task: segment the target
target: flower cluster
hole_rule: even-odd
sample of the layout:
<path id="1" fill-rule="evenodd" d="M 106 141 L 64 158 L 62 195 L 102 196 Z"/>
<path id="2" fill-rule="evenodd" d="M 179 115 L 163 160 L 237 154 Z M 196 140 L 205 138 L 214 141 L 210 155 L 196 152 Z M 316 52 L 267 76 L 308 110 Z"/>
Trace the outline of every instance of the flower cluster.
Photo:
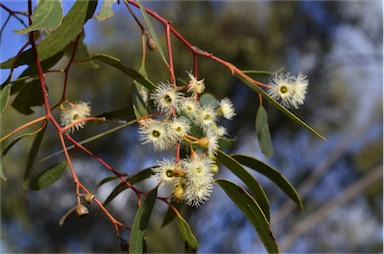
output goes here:
<path id="1" fill-rule="evenodd" d="M 67 107 L 65 107 L 61 104 L 61 112 L 60 117 L 61 125 L 64 127 L 72 126 L 68 129 L 68 132 L 72 132 L 73 133 L 74 131 L 84 127 L 86 123 L 85 121 L 82 122 L 80 121 L 86 118 L 91 116 L 91 109 L 89 105 L 89 103 L 84 102 L 80 102 L 76 104 L 70 103 L 68 103 Z"/>
<path id="2" fill-rule="evenodd" d="M 285 74 L 280 74 L 276 75 L 270 83 L 270 87 L 268 92 L 271 97 L 276 100 L 280 99 L 283 106 L 288 108 L 288 107 L 292 106 L 297 109 L 299 108 L 299 105 L 303 104 L 307 90 L 308 82 L 306 76 L 300 73 L 297 77 L 292 76 L 289 72 Z"/>
<path id="3" fill-rule="evenodd" d="M 161 185 L 171 186 L 173 198 L 179 201 L 185 201 L 187 205 L 198 206 L 203 203 L 209 198 L 213 188 L 213 177 L 218 168 L 215 162 L 215 156 L 219 147 L 218 140 L 226 135 L 226 129 L 218 124 L 221 116 L 226 119 L 232 119 L 235 115 L 234 107 L 230 100 L 226 98 L 219 101 L 214 100 L 208 104 L 202 104 L 198 98 L 204 93 L 205 89 L 204 79 L 198 80 L 190 73 L 188 73 L 190 80 L 185 86 L 177 86 L 168 82 L 159 84 L 149 96 L 157 110 L 163 116 L 161 119 L 147 118 L 140 120 L 139 137 L 142 144 L 151 144 L 155 151 L 162 151 L 172 149 L 176 150 L 176 155 L 174 159 L 170 160 L 166 159 L 158 161 L 157 165 L 153 170 Z M 181 148 L 186 150 L 189 154 L 185 158 L 181 158 Z"/>

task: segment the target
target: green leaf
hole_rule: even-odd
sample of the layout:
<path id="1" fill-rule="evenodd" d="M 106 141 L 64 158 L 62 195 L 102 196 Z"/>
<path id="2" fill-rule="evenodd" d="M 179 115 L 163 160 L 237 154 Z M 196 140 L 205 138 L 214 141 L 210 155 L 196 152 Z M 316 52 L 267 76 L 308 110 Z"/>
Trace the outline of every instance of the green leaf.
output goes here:
<path id="1" fill-rule="evenodd" d="M 93 192 L 95 192 L 95 190 L 96 190 L 104 184 L 111 181 L 118 179 L 118 176 L 109 176 L 99 181 L 95 188 Z"/>
<path id="2" fill-rule="evenodd" d="M 28 33 L 32 31 L 43 29 L 52 30 L 56 29 L 61 23 L 63 14 L 62 6 L 61 5 L 61 1 L 51 1 L 40 1 L 35 11 L 31 17 L 32 21 L 32 25 L 24 29 L 20 30 L 13 31 L 17 34 L 24 34 Z"/>
<path id="3" fill-rule="evenodd" d="M 134 96 L 133 100 L 134 102 L 134 112 L 137 119 L 138 119 L 149 114 L 149 108 L 148 104 L 149 90 L 143 85 L 139 83 L 141 82 L 134 81 L 135 86 L 134 91 Z M 145 67 L 145 59 L 143 58 L 142 64 L 139 70 L 139 73 L 144 76 L 143 77 L 147 78 L 148 76 Z M 148 99 L 145 100 L 144 97 Z"/>
<path id="4" fill-rule="evenodd" d="M 44 72 L 52 67 L 59 62 L 60 58 L 61 60 L 64 54 L 63 52 L 58 52 L 58 53 L 42 61 L 40 61 L 40 64 L 43 71 Z M 19 76 L 18 79 L 20 79 L 27 76 L 30 77 L 38 77 L 38 71 L 35 63 L 31 63 Z M 12 87 L 12 93 L 14 93 L 14 89 Z"/>
<path id="5" fill-rule="evenodd" d="M 143 17 L 148 27 L 150 35 L 154 40 L 155 42 L 160 55 L 163 61 L 167 66 L 169 65 L 166 58 L 161 46 L 161 45 L 156 32 L 150 20 L 149 16 L 146 12 L 144 7 L 141 2 L 141 0 L 137 0 L 137 2 L 141 11 Z"/>
<path id="6" fill-rule="evenodd" d="M 303 206 L 302 201 L 299 195 L 291 183 L 273 167 L 263 162 L 251 157 L 244 155 L 240 155 L 236 154 L 231 157 L 243 165 L 248 167 L 262 174 L 268 178 L 273 182 L 290 198 L 303 210 Z"/>
<path id="7" fill-rule="evenodd" d="M 173 210 L 170 205 L 168 208 L 162 224 L 161 227 L 161 228 L 167 225 L 175 218 L 176 218 L 176 214 L 174 210 Z M 180 202 L 176 202 L 172 200 L 171 202 L 171 206 L 172 204 L 178 211 L 183 205 L 184 204 Z"/>
<path id="8" fill-rule="evenodd" d="M 0 92 L 0 112 L 1 114 L 4 110 L 9 100 L 10 92 L 10 85 L 8 84 L 3 86 L 2 85 Z"/>
<path id="9" fill-rule="evenodd" d="M 235 160 L 233 158 L 219 150 L 218 152 L 217 159 L 225 166 L 229 169 L 245 183 L 254 195 L 257 202 L 260 206 L 268 221 L 270 220 L 270 211 L 269 202 L 267 197 L 263 189 L 254 177 L 243 167 Z"/>
<path id="10" fill-rule="evenodd" d="M 153 83 L 138 72 L 135 70 L 131 68 L 129 68 L 122 64 L 120 60 L 114 57 L 108 55 L 100 54 L 101 55 L 96 55 L 92 56 L 92 59 L 97 60 L 117 68 L 144 86 L 150 90 L 154 89 L 156 87 Z"/>
<path id="11" fill-rule="evenodd" d="M 32 167 L 33 165 L 38 152 L 43 138 L 45 133 L 46 128 L 42 128 L 36 136 L 34 140 L 31 148 L 29 153 L 26 167 L 24 175 L 23 186 L 23 190 L 26 191 L 27 191 L 30 174 L 32 170 Z"/>
<path id="12" fill-rule="evenodd" d="M 37 131 L 29 132 L 31 133 L 26 133 L 18 137 L 8 144 L 7 145 L 3 150 L 1 154 L 1 157 L 4 157 L 8 152 L 17 142 L 25 137 L 32 136 L 36 134 L 41 130 L 39 128 Z"/>
<path id="13" fill-rule="evenodd" d="M 149 114 L 146 103 L 144 101 L 140 93 L 135 86 L 134 96 L 133 100 L 134 102 L 133 108 L 136 119 L 138 119 Z M 143 92 L 148 92 L 148 90 L 142 86 L 141 87 Z"/>
<path id="14" fill-rule="evenodd" d="M 279 253 L 278 247 L 275 239 L 272 234 L 271 230 L 270 225 L 265 215 L 260 207 L 250 194 L 245 190 L 236 184 L 225 179 L 217 179 L 216 182 L 224 191 L 233 202 L 238 206 L 243 213 L 253 225 L 256 230 L 268 253 Z"/>
<path id="15" fill-rule="evenodd" d="M 204 93 L 200 98 L 200 101 L 201 105 L 213 105 L 211 106 L 216 107 L 220 104 L 219 103 L 216 98 L 212 94 L 208 93 Z"/>
<path id="16" fill-rule="evenodd" d="M 97 115 L 96 117 L 104 117 L 107 119 L 119 119 L 123 118 L 134 119 L 133 105 L 128 105 L 121 108 L 113 110 L 109 112 L 102 113 Z"/>
<path id="17" fill-rule="evenodd" d="M 157 195 L 157 187 L 147 194 L 146 198 L 142 204 L 139 208 L 135 216 L 130 234 L 130 238 L 129 253 L 143 253 L 145 243 L 145 239 L 144 239 L 147 227 Z"/>
<path id="18" fill-rule="evenodd" d="M 67 166 L 67 162 L 60 162 L 46 169 L 31 179 L 30 184 L 30 188 L 33 190 L 40 190 L 48 187 L 58 180 L 63 176 Z"/>
<path id="19" fill-rule="evenodd" d="M 51 57 L 55 55 L 61 51 L 73 41 L 79 35 L 82 30 L 84 23 L 90 18 L 91 18 L 95 10 L 98 1 L 88 0 L 77 0 L 68 13 L 64 18 L 61 24 L 57 29 L 53 31 L 46 37 L 36 46 L 40 62 Z M 4 62 L 0 66 L 0 68 L 5 69 L 16 67 L 27 64 L 30 65 L 34 62 L 34 55 L 32 49 L 30 49 L 23 52 L 18 58 L 16 63 L 14 63 L 16 57 L 13 57 Z"/>
<path id="20" fill-rule="evenodd" d="M 0 177 L 3 181 L 7 181 L 7 179 L 4 174 L 3 170 L 3 166 L 1 158 L 0 161 Z"/>
<path id="21" fill-rule="evenodd" d="M 117 1 L 115 0 L 104 0 L 101 8 L 97 16 L 95 16 L 95 19 L 99 21 L 103 21 L 112 17 L 114 14 L 112 7 L 112 5 Z"/>
<path id="22" fill-rule="evenodd" d="M 182 238 L 184 242 L 186 252 L 196 252 L 198 248 L 198 242 L 191 229 L 188 223 L 182 218 L 180 214 L 178 214 L 178 224 L 179 230 L 181 234 Z"/>
<path id="23" fill-rule="evenodd" d="M 32 80 L 32 81 L 25 84 L 21 89 L 12 103 L 12 106 L 19 112 L 23 114 L 28 115 L 34 113 L 34 111 L 30 107 L 43 105 L 44 101 L 44 99 L 41 90 L 40 80 Z"/>
<path id="24" fill-rule="evenodd" d="M 260 105 L 256 115 L 256 122 L 255 127 L 256 125 L 256 131 L 259 143 L 261 150 L 266 157 L 269 158 L 273 156 L 273 148 L 272 144 L 271 139 L 268 122 L 268 116 L 266 111 L 262 105 Z"/>
<path id="25" fill-rule="evenodd" d="M 225 150 L 231 147 L 236 140 L 236 138 L 229 139 L 227 138 L 220 138 L 218 142 L 219 146 L 220 151 L 221 150 Z"/>
<path id="26" fill-rule="evenodd" d="M 266 77 L 276 74 L 274 73 L 278 73 L 282 71 L 283 71 L 284 68 L 283 67 L 273 72 L 267 71 L 250 70 L 243 70 L 241 71 L 249 76 L 254 77 Z"/>
<path id="27" fill-rule="evenodd" d="M 83 140 L 79 141 L 78 143 L 82 145 L 101 139 L 103 137 L 113 133 L 124 128 L 137 122 L 136 119 L 122 124 L 116 127 L 103 132 L 95 135 Z M 39 163 L 40 163 L 47 160 L 64 152 L 65 151 L 61 150 L 47 156 L 40 161 Z M 66 147 L 67 152 L 68 151 L 73 149 L 76 147 L 73 145 Z"/>
<path id="28" fill-rule="evenodd" d="M 144 180 L 148 178 L 154 174 L 151 167 L 138 172 L 137 174 L 130 177 L 126 178 L 126 181 L 133 185 Z M 103 205 L 106 206 L 119 194 L 125 190 L 129 188 L 128 187 L 125 183 L 126 182 L 120 182 L 113 190 L 109 195 L 105 201 L 104 201 Z"/>
<path id="29" fill-rule="evenodd" d="M 294 121 L 300 125 L 308 130 L 316 136 L 326 141 L 326 139 L 320 134 L 312 128 L 309 126 L 299 118 L 287 109 L 281 105 L 267 94 L 264 90 L 261 89 L 256 85 L 250 82 L 250 81 L 243 77 L 238 74 L 235 74 L 236 78 L 237 77 L 245 84 L 253 90 L 262 95 L 265 99 L 271 103 L 278 109 Z"/>

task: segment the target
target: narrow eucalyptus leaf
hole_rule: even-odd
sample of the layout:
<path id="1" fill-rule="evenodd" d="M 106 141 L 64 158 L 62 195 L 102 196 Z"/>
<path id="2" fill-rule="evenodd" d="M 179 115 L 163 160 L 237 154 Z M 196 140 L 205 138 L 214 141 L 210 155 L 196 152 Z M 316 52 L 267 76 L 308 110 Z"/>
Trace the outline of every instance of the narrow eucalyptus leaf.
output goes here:
<path id="1" fill-rule="evenodd" d="M 260 105 L 256 116 L 256 131 L 259 142 L 259 147 L 260 145 L 261 150 L 266 157 L 269 158 L 273 156 L 273 148 L 269 129 L 268 120 L 268 116 L 266 111 L 262 105 Z"/>
<path id="2" fill-rule="evenodd" d="M 290 182 L 281 174 L 277 170 L 271 166 L 261 161 L 249 156 L 236 154 L 231 156 L 234 159 L 243 165 L 248 167 L 262 174 L 268 178 L 273 182 L 293 201 L 302 209 L 303 207 L 302 201 L 299 195 L 296 190 Z"/>
<path id="3" fill-rule="evenodd" d="M 167 58 L 165 56 L 164 52 L 162 48 L 156 32 L 152 24 L 149 16 L 146 12 L 144 7 L 141 2 L 141 0 L 137 0 L 137 2 L 141 11 L 143 17 L 147 25 L 151 36 L 154 40 L 156 45 L 156 47 L 164 63 L 168 66 Z"/>
<path id="4" fill-rule="evenodd" d="M 4 110 L 9 100 L 10 92 L 10 85 L 8 84 L 3 86 L 2 85 L 0 92 L 0 112 L 1 114 Z"/>
<path id="5" fill-rule="evenodd" d="M 126 181 L 133 185 L 144 180 L 148 178 L 154 174 L 152 170 L 152 168 L 148 168 L 138 172 L 138 173 L 132 176 L 126 178 Z M 106 206 L 118 195 L 125 190 L 129 188 L 125 182 L 122 182 L 118 184 L 109 195 L 105 201 L 104 201 L 103 205 Z"/>
<path id="6" fill-rule="evenodd" d="M 221 151 L 218 151 L 217 158 L 222 164 L 230 170 L 244 182 L 252 192 L 257 202 L 261 207 L 263 212 L 268 220 L 269 222 L 270 216 L 270 211 L 269 202 L 267 197 L 262 187 L 252 175 L 243 167 L 235 160 L 230 156 Z"/>
<path id="7" fill-rule="evenodd" d="M 198 248 L 198 242 L 189 225 L 179 214 L 178 219 L 178 224 L 179 230 L 183 239 L 186 252 L 196 252 Z"/>
<path id="8" fill-rule="evenodd" d="M 0 157 L 0 179 L 4 180 L 2 181 L 7 181 L 7 179 L 4 174 L 3 169 L 2 157 L 1 159 Z"/>
<path id="9" fill-rule="evenodd" d="M 33 165 L 38 152 L 43 138 L 45 133 L 46 128 L 42 128 L 36 136 L 32 144 L 32 146 L 29 153 L 26 167 L 24 175 L 23 186 L 23 190 L 26 191 L 27 191 L 30 174 L 32 170 Z"/>
<path id="10" fill-rule="evenodd" d="M 63 15 L 62 4 L 61 6 L 61 1 L 40 1 L 37 6 L 35 11 L 31 17 L 32 21 L 32 25 L 24 29 L 20 30 L 13 31 L 17 34 L 24 34 L 28 33 L 32 31 L 41 30 L 53 30 L 57 28 L 61 23 Z"/>
<path id="11" fill-rule="evenodd" d="M 145 239 L 144 239 L 146 232 L 147 227 L 157 195 L 157 187 L 152 190 L 152 191 L 148 193 L 144 201 L 139 208 L 135 216 L 130 234 L 130 238 L 129 253 L 143 253 L 145 244 Z"/>
<path id="12" fill-rule="evenodd" d="M 107 112 L 102 113 L 97 115 L 96 117 L 104 117 L 107 119 L 117 119 L 126 118 L 132 120 L 134 119 L 134 114 L 133 107 L 132 105 L 129 105 Z"/>
<path id="13" fill-rule="evenodd" d="M 151 90 L 156 87 L 153 83 L 142 75 L 137 71 L 122 64 L 120 60 L 117 58 L 108 55 L 100 54 L 101 55 L 96 55 L 92 56 L 92 59 L 97 60 L 112 66 L 120 70 L 141 84 L 150 90 Z"/>
<path id="14" fill-rule="evenodd" d="M 176 218 L 176 214 L 173 209 L 169 206 L 168 208 L 162 224 L 161 227 L 162 228 L 167 225 L 171 222 Z M 184 204 L 180 202 L 176 202 L 172 200 L 171 203 L 179 212 L 180 209 L 183 205 Z"/>
<path id="15" fill-rule="evenodd" d="M 48 168 L 41 172 L 30 180 L 30 188 L 33 190 L 40 190 L 48 187 L 54 183 L 62 177 L 67 167 L 67 162 L 60 162 Z"/>
<path id="16" fill-rule="evenodd" d="M 261 208 L 249 193 L 245 190 L 239 186 L 232 182 L 225 179 L 217 179 L 216 182 L 224 191 L 228 196 L 240 209 L 252 224 L 256 230 L 268 253 L 279 253 L 278 247 L 275 239 L 271 231 L 270 225 Z"/>

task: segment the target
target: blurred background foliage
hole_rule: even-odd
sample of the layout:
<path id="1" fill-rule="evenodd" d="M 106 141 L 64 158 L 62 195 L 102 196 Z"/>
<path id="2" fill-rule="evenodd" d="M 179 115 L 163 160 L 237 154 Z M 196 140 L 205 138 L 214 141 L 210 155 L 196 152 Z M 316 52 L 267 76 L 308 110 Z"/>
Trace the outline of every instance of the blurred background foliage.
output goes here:
<path id="1" fill-rule="evenodd" d="M 230 152 L 248 154 L 267 161 L 281 171 L 298 189 L 305 205 L 302 212 L 267 180 L 255 173 L 257 178 L 265 188 L 271 203 L 272 228 L 282 252 L 382 252 L 382 202 L 383 194 L 382 177 L 383 155 L 383 54 L 383 7 L 381 1 L 163 1 L 143 3 L 172 22 L 172 26 L 194 45 L 232 63 L 242 69 L 275 71 L 283 67 L 285 72 L 306 73 L 310 82 L 306 103 L 295 113 L 329 140 L 324 142 L 303 129 L 270 105 L 265 105 L 268 112 L 275 153 L 271 159 L 264 158 L 258 146 L 254 125 L 255 114 L 259 103 L 256 94 L 235 79 L 226 68 L 208 59 L 199 58 L 199 77 L 206 80 L 207 90 L 219 98 L 229 97 L 234 103 L 237 113 L 235 120 L 225 123 L 231 137 L 238 137 Z M 96 206 L 90 205 L 91 214 L 82 220 L 71 214 L 61 227 L 58 223 L 62 215 L 76 204 L 74 186 L 69 175 L 45 190 L 22 192 L 22 182 L 28 151 L 34 139 L 30 138 L 18 143 L 4 159 L 4 170 L 8 181 L 1 183 L 1 252 L 120 252 L 119 241 L 114 234 L 114 228 Z M 199 252 L 264 252 L 264 248 L 252 226 L 219 188 L 215 188 L 211 199 L 198 209 L 184 208 L 183 213 L 188 217 L 200 243 Z M 97 68 L 77 62 L 70 73 L 68 98 L 73 101 L 90 101 L 94 115 L 115 109 L 132 103 L 133 80 L 107 65 L 99 64 Z M 120 58 L 123 63 L 136 69 L 140 67 L 142 49 L 139 29 L 124 6 L 115 4 L 115 16 L 105 22 L 89 21 L 85 28 L 85 40 L 91 54 L 106 53 Z M 150 166 L 167 154 L 153 154 L 148 147 L 139 144 L 136 125 L 86 145 L 93 151 L 118 170 L 131 174 Z M 166 207 L 157 202 L 147 237 L 148 252 L 183 252 L 176 223 L 160 228 Z M 89 188 L 109 174 L 93 160 L 79 152 L 74 160 L 80 178 Z M 108 207 L 118 219 L 128 222 L 132 221 L 136 209 L 135 198 L 127 191 L 118 196 Z M 174 58 L 177 78 L 187 80 L 186 72 L 192 69 L 192 56 L 178 41 L 174 39 Z M 148 51 L 147 68 L 149 77 L 153 82 L 168 81 L 168 73 L 157 53 Z M 1 120 L 2 133 L 7 133 L 25 120 L 9 106 Z M 49 127 L 38 155 L 41 159 L 59 150 L 59 142 Z M 48 74 L 47 83 L 53 99 L 59 99 L 63 74 Z M 85 129 L 74 134 L 78 141 L 108 129 L 112 126 L 89 123 Z M 118 182 L 113 182 L 102 187 L 96 194 L 102 201 Z M 35 165 L 35 172 L 60 159 L 60 155 Z M 35 108 L 30 120 L 42 114 L 42 108 Z M 218 176 L 234 178 L 223 167 Z M 7 28 L 9 36 L 1 40 L 21 39 L 10 34 L 14 28 Z M 150 189 L 155 183 L 148 181 L 142 184 L 142 189 Z M 160 38 L 164 41 L 163 26 L 157 26 Z M 18 11 L 26 9 L 26 4 L 17 2 Z M 260 76 L 259 81 L 267 82 L 270 77 Z M 66 66 L 64 61 L 54 68 Z M 71 5 L 71 1 L 64 1 L 63 5 Z"/>

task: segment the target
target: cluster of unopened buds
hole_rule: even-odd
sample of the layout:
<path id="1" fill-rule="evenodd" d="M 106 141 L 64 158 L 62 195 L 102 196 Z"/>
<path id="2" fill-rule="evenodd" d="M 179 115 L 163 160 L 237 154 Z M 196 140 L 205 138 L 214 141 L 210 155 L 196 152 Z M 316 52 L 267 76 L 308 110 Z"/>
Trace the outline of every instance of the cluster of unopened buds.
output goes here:
<path id="1" fill-rule="evenodd" d="M 190 80 L 185 86 L 179 86 L 169 83 L 160 83 L 157 87 L 150 95 L 150 97 L 161 116 L 161 119 L 147 118 L 140 121 L 140 127 L 139 131 L 141 143 L 144 144 L 150 143 L 156 151 L 162 151 L 172 149 L 176 149 L 176 156 L 172 159 L 165 159 L 157 162 L 157 166 L 153 168 L 154 176 L 158 179 L 161 186 L 166 186 L 170 188 L 174 200 L 178 201 L 182 201 L 191 206 L 198 206 L 203 203 L 209 198 L 213 188 L 213 177 L 218 171 L 218 167 L 215 162 L 215 156 L 219 147 L 218 142 L 226 133 L 226 129 L 218 124 L 220 116 L 230 120 L 235 114 L 233 105 L 228 98 L 205 105 L 201 104 L 199 98 L 203 93 L 205 89 L 204 79 L 198 80 L 190 73 L 188 73 Z M 188 156 L 181 158 L 181 147 L 184 146 L 188 152 Z"/>

